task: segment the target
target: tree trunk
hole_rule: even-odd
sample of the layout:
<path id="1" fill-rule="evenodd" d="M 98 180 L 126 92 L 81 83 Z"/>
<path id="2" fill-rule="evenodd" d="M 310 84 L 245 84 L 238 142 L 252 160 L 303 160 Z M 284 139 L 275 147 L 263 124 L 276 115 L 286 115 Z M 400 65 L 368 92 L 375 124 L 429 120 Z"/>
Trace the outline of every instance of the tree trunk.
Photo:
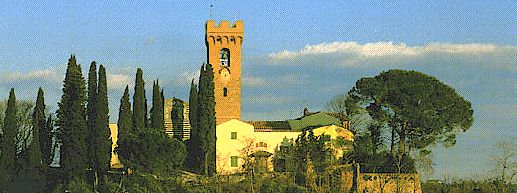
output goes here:
<path id="1" fill-rule="evenodd" d="M 98 172 L 96 171 L 94 171 L 94 178 L 95 176 L 94 185 L 94 189 L 97 190 L 98 188 L 98 183 L 99 181 L 98 176 Z"/>
<path id="2" fill-rule="evenodd" d="M 204 165 L 205 175 L 208 176 L 208 172 L 209 174 L 208 169 L 208 153 L 209 152 L 205 153 L 204 161 Z"/>
<path id="3" fill-rule="evenodd" d="M 391 139 L 390 148 L 390 152 L 393 156 L 393 152 L 395 141 L 395 128 L 392 127 L 391 130 Z"/>

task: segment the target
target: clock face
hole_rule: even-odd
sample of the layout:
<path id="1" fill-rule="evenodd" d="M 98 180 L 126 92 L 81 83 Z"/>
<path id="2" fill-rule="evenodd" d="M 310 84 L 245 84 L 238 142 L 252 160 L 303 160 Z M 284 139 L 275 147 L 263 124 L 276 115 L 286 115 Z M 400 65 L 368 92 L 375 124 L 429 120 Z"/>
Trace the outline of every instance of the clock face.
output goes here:
<path id="1" fill-rule="evenodd" d="M 220 77 L 222 82 L 224 83 L 228 83 L 230 79 L 230 73 L 228 69 L 226 68 L 222 68 L 220 71 Z"/>

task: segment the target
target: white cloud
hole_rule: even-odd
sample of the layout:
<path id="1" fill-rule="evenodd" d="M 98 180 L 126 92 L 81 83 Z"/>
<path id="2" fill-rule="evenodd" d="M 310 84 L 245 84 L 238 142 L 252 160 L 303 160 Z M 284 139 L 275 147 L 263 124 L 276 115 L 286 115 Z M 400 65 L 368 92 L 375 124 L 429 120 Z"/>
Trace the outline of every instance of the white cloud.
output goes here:
<path id="1" fill-rule="evenodd" d="M 263 78 L 255 77 L 243 77 L 242 79 L 242 83 L 243 87 L 253 87 L 251 88 L 258 87 L 262 87 L 267 85 L 267 83 Z"/>
<path id="2" fill-rule="evenodd" d="M 439 52 L 443 52 L 455 54 L 479 54 L 493 52 L 497 51 L 497 49 L 503 48 L 505 47 L 501 47 L 491 44 L 460 44 L 438 43 L 433 43 L 427 45 L 423 47 L 415 47 L 415 49 L 420 49 L 420 53 Z"/>
<path id="3" fill-rule="evenodd" d="M 17 71 L 5 72 L 7 71 L 0 72 L 0 99 L 7 96 L 4 94 L 8 92 L 10 88 L 14 88 L 18 99 L 30 100 L 34 100 L 37 92 L 40 87 L 45 91 L 45 96 L 48 107 L 52 109 L 55 105 L 60 94 L 64 78 L 64 73 L 62 73 L 53 69 L 40 69 L 36 70 L 29 71 L 23 72 Z"/>
<path id="4" fill-rule="evenodd" d="M 198 71 L 185 71 L 179 74 L 180 75 L 175 75 L 174 83 L 175 83 L 178 85 L 184 86 L 186 85 L 190 85 L 192 80 L 194 79 L 194 80 L 197 84 L 197 79 L 199 78 L 200 72 Z"/>
<path id="5" fill-rule="evenodd" d="M 32 80 L 46 80 L 53 81 L 60 80 L 62 77 L 56 72 L 52 70 L 48 69 L 45 69 L 41 70 L 35 70 L 23 73 L 21 72 L 17 72 L 3 73 L 2 75 L 2 79 L 7 82 L 29 81 Z"/>
<path id="6" fill-rule="evenodd" d="M 111 89 L 124 89 L 126 85 L 130 85 L 132 81 L 130 77 L 128 75 L 120 74 L 108 74 L 107 76 L 108 88 Z"/>
<path id="7" fill-rule="evenodd" d="M 109 73 L 116 74 L 120 74 L 131 75 L 135 76 L 136 72 L 137 72 L 137 68 L 136 67 L 128 66 L 124 66 L 126 67 L 121 67 L 111 68 L 107 69 L 108 74 Z"/>
<path id="8" fill-rule="evenodd" d="M 429 53 L 440 53 L 463 54 L 476 54 L 487 53 L 496 51 L 500 47 L 490 44 L 461 44 L 439 43 L 433 43 L 422 46 L 409 46 L 404 43 L 383 42 L 379 42 L 360 44 L 353 41 L 343 42 L 323 43 L 315 45 L 307 45 L 302 49 L 295 51 L 291 51 L 285 50 L 270 54 L 269 57 L 273 59 L 291 59 L 302 56 L 329 54 L 338 53 L 344 53 L 364 57 L 403 56 L 416 56 Z"/>
<path id="9" fill-rule="evenodd" d="M 297 65 L 339 66 L 362 67 L 411 65 L 417 64 L 424 65 L 463 65 L 510 70 L 517 70 L 517 46 L 502 46 L 490 44 L 462 44 L 440 43 L 434 43 L 418 46 L 410 46 L 404 43 L 382 42 L 378 42 L 361 44 L 352 41 L 350 42 L 341 42 L 325 43 L 314 45 L 308 45 L 299 50 L 292 51 L 286 50 L 274 53 L 268 55 L 268 60 L 264 63 L 275 65 L 284 65 L 288 64 Z"/>

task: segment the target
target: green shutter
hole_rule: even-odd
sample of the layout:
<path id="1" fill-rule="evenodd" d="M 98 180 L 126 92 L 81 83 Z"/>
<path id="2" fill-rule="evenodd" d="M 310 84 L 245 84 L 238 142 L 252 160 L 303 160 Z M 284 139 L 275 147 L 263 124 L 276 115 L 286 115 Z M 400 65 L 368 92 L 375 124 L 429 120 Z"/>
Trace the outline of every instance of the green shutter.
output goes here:
<path id="1" fill-rule="evenodd" d="M 238 157 L 236 156 L 231 156 L 231 167 L 237 167 L 238 163 Z"/>
<path id="2" fill-rule="evenodd" d="M 231 132 L 231 139 L 237 139 L 237 132 Z"/>

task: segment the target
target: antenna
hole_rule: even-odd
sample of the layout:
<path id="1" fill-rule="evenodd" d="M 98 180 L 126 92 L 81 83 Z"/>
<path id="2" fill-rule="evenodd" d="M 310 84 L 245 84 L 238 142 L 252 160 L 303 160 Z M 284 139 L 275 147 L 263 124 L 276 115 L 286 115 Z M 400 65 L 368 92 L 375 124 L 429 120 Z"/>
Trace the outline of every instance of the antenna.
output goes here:
<path id="1" fill-rule="evenodd" d="M 210 5 L 209 14 L 210 20 L 212 20 L 212 11 L 213 5 L 212 4 Z"/>

